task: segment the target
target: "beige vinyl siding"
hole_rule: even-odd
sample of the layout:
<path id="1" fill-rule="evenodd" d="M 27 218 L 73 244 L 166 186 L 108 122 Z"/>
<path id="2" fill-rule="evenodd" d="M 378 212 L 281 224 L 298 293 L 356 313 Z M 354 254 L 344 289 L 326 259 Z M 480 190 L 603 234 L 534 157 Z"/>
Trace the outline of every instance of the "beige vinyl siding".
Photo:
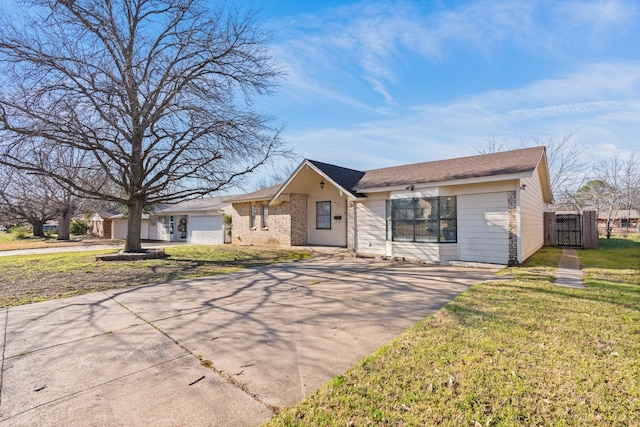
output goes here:
<path id="1" fill-rule="evenodd" d="M 458 259 L 458 243 L 441 243 L 439 248 L 440 252 L 440 261 L 450 261 Z"/>
<path id="2" fill-rule="evenodd" d="M 386 200 L 372 200 L 356 204 L 356 216 L 357 220 L 356 229 L 357 236 L 356 241 L 356 252 L 366 254 L 384 255 L 386 250 Z"/>
<path id="3" fill-rule="evenodd" d="M 531 178 L 526 178 L 521 180 L 521 184 L 525 184 L 527 188 L 519 190 L 519 215 L 520 219 L 519 230 L 519 240 L 518 261 L 523 262 L 543 246 L 544 240 L 544 226 L 543 217 L 546 206 L 543 200 L 542 187 L 537 169 Z"/>
<path id="4" fill-rule="evenodd" d="M 441 244 L 435 243 L 425 243 L 403 242 L 393 242 L 393 251 L 392 256 L 396 257 L 400 257 L 408 259 L 417 259 L 426 262 L 436 262 L 440 261 L 440 248 Z"/>
<path id="5" fill-rule="evenodd" d="M 467 195 L 459 195 L 457 200 L 458 204 L 458 246 L 459 258 L 464 261 L 487 262 L 501 264 L 507 264 L 509 255 L 508 244 L 508 203 L 507 192 L 491 193 Z"/>

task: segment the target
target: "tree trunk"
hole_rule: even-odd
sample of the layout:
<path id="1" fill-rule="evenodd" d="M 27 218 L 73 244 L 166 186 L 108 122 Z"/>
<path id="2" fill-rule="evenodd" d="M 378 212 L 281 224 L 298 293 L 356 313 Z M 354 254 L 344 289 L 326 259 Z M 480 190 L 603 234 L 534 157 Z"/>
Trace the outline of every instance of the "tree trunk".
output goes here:
<path id="1" fill-rule="evenodd" d="M 134 200 L 127 203 L 128 211 L 128 221 L 127 236 L 124 248 L 124 252 L 142 252 L 141 239 L 141 219 L 143 207 L 143 202 L 139 200 Z"/>
<path id="2" fill-rule="evenodd" d="M 44 221 L 37 219 L 31 219 L 31 223 L 34 237 L 44 237 L 44 233 L 43 228 Z"/>
<path id="3" fill-rule="evenodd" d="M 69 211 L 64 210 L 60 214 L 58 218 L 58 235 L 57 240 L 70 240 L 70 230 L 71 216 Z"/>

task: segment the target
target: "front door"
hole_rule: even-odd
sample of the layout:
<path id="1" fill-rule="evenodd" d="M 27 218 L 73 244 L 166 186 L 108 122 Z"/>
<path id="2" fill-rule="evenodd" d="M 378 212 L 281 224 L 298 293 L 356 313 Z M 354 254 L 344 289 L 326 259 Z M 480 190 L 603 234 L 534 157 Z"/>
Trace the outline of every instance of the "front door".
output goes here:
<path id="1" fill-rule="evenodd" d="M 180 241 L 187 241 L 188 231 L 188 220 L 187 216 L 181 216 L 177 217 L 177 224 L 176 229 L 175 240 Z"/>

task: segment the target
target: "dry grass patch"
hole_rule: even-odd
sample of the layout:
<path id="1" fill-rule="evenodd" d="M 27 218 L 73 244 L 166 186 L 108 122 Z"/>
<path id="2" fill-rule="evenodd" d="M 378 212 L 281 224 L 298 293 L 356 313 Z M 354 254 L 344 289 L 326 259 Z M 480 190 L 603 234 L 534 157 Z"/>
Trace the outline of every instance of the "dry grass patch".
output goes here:
<path id="1" fill-rule="evenodd" d="M 110 251 L 98 251 L 36 255 L 26 255 L 6 257 L 0 257 L 0 281 L 3 285 L 0 289 L 0 307 L 22 304 L 110 289 L 164 282 L 172 280 L 226 273 L 269 263 L 296 260 L 310 256 L 305 252 L 274 249 L 265 249 L 243 248 L 219 245 L 221 246 L 190 246 L 172 247 L 165 249 L 170 258 L 159 260 L 131 261 L 127 262 L 97 262 L 94 255 Z"/>

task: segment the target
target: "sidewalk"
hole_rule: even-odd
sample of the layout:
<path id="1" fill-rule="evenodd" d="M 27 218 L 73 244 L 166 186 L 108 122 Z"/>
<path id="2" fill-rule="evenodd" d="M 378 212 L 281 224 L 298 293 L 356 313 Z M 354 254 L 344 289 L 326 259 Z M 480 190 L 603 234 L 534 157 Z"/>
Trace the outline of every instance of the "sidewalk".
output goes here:
<path id="1" fill-rule="evenodd" d="M 122 249 L 123 245 L 122 243 L 115 244 L 95 245 L 84 245 L 80 243 L 76 246 L 62 246 L 47 248 L 23 249 L 4 251 L 0 251 L 0 257 L 7 256 L 25 255 L 48 254 L 68 252 L 97 251 L 95 250 L 115 250 Z M 152 249 L 165 248 L 170 246 L 187 245 L 186 243 L 180 242 L 146 242 L 141 245 L 145 249 Z"/>
<path id="2" fill-rule="evenodd" d="M 586 288 L 583 283 L 583 272 L 580 266 L 576 250 L 564 248 L 554 280 L 554 283 L 559 286 L 575 288 Z"/>

